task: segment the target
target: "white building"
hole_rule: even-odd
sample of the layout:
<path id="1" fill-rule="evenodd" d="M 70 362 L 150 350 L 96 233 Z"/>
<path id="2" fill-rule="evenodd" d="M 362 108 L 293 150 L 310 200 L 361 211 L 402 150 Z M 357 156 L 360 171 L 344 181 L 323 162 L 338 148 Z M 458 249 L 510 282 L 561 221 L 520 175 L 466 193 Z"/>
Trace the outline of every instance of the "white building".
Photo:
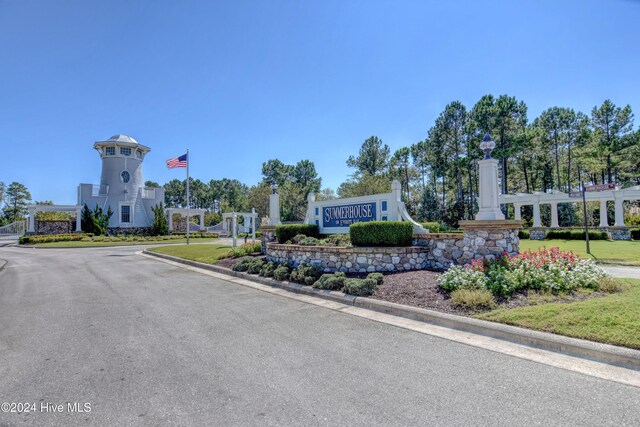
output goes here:
<path id="1" fill-rule="evenodd" d="M 139 143 L 133 138 L 127 135 L 117 134 L 106 140 L 95 142 L 93 148 L 97 150 L 102 161 L 100 185 L 86 184 L 79 184 L 78 189 L 78 206 L 87 205 L 91 210 L 97 205 L 101 207 L 105 213 L 110 206 L 114 213 L 109 222 L 109 228 L 151 227 L 154 219 L 152 208 L 164 200 L 164 188 L 145 188 L 142 173 L 142 162 L 151 149 Z"/>

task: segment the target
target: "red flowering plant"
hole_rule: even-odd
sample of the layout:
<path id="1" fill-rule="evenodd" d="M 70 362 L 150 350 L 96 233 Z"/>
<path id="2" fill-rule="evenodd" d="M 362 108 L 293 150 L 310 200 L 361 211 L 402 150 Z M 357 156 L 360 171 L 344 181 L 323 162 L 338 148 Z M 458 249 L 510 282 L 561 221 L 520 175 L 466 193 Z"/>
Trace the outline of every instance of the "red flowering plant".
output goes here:
<path id="1" fill-rule="evenodd" d="M 483 287 L 489 290 L 496 296 L 508 297 L 519 289 L 532 289 L 556 292 L 566 292 L 580 287 L 598 289 L 602 279 L 608 277 L 607 273 L 598 267 L 590 260 L 581 259 L 571 252 L 564 252 L 555 247 L 550 249 L 545 249 L 535 252 L 529 250 L 514 256 L 510 256 L 506 253 L 501 254 L 495 258 L 488 260 L 484 258 L 476 259 L 463 267 L 453 267 L 439 278 L 442 287 L 449 290 L 470 286 Z"/>

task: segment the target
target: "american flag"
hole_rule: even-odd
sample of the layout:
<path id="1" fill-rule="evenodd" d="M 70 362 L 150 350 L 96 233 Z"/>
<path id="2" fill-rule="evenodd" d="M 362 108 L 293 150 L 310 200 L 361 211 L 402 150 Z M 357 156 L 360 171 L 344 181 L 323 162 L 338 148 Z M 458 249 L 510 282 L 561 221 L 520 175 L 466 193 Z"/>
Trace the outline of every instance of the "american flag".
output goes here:
<path id="1" fill-rule="evenodd" d="M 187 167 L 187 153 L 183 154 L 183 155 L 169 159 L 166 162 L 167 167 L 170 168 L 176 168 Z"/>

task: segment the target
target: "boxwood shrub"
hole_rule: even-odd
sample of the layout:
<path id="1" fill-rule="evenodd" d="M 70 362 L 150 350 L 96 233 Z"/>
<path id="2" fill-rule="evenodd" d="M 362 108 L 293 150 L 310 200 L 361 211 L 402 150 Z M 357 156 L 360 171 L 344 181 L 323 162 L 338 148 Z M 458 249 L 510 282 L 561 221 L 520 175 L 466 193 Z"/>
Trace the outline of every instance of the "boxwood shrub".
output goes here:
<path id="1" fill-rule="evenodd" d="M 530 239 L 530 234 L 528 230 L 520 230 L 519 229 L 518 234 L 519 239 Z"/>
<path id="2" fill-rule="evenodd" d="M 293 239 L 296 235 L 302 234 L 308 237 L 318 238 L 319 234 L 319 230 L 318 225 L 312 224 L 282 224 L 276 226 L 276 238 L 279 243 L 284 243 L 288 241 Z"/>
<path id="3" fill-rule="evenodd" d="M 424 222 L 420 224 L 424 227 L 424 228 L 429 230 L 432 233 L 439 233 L 440 231 L 440 224 L 437 222 Z"/>
<path id="4" fill-rule="evenodd" d="M 580 230 L 549 230 L 546 234 L 545 239 L 552 239 L 575 240 L 585 240 L 585 232 Z M 608 233 L 601 231 L 589 231 L 589 240 L 608 240 L 609 238 Z"/>
<path id="5" fill-rule="evenodd" d="M 413 234 L 413 224 L 409 222 L 395 221 L 370 221 L 357 223 L 350 225 L 350 240 L 354 246 L 411 246 Z"/>

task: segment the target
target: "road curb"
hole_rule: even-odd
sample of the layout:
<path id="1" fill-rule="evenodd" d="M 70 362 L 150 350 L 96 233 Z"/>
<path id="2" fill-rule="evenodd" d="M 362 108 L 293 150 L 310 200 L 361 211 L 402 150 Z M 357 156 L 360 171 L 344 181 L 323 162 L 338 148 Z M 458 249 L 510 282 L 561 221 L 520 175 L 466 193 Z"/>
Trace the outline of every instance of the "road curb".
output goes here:
<path id="1" fill-rule="evenodd" d="M 227 275 L 286 290 L 295 293 L 313 296 L 356 307 L 419 321 L 456 330 L 482 335 L 536 348 L 640 371 L 640 351 L 622 347 L 573 338 L 497 323 L 388 302 L 370 298 L 353 296 L 334 291 L 320 290 L 294 283 L 279 281 L 242 272 L 237 272 L 227 268 L 193 261 L 169 255 L 143 250 L 144 254 Z"/>
<path id="2" fill-rule="evenodd" d="M 8 262 L 6 260 L 0 259 L 0 272 L 2 272 L 7 264 Z"/>

